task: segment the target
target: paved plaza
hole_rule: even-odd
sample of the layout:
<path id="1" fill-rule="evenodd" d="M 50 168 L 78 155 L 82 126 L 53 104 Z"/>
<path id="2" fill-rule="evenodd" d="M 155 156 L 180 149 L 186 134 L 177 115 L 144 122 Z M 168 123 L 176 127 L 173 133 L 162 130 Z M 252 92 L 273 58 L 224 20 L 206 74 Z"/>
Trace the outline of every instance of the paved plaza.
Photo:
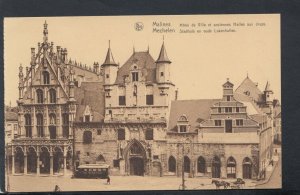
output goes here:
<path id="1" fill-rule="evenodd" d="M 130 176 L 111 176 L 111 184 L 107 185 L 105 179 L 72 179 L 68 177 L 48 177 L 26 176 L 9 176 L 10 190 L 12 192 L 17 192 L 24 191 L 22 192 L 43 191 L 53 191 L 55 186 L 58 185 L 62 191 L 100 191 L 137 190 L 178 190 L 182 181 L 180 177 L 152 177 Z M 213 186 L 210 178 L 186 178 L 186 182 L 187 190 L 212 189 L 216 189 L 214 184 Z M 247 180 L 245 188 L 251 189 L 255 188 L 255 183 L 251 180 Z"/>

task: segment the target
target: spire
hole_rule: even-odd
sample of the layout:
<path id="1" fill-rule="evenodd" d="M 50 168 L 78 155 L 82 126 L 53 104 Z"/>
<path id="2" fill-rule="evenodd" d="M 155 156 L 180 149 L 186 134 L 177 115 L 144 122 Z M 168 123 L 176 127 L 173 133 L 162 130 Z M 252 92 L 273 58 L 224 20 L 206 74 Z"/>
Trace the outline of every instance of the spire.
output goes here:
<path id="1" fill-rule="evenodd" d="M 111 65 L 118 66 L 115 62 L 111 51 L 110 44 L 110 39 L 109 41 L 109 47 L 107 53 L 106 58 L 103 64 L 101 65 Z"/>
<path id="2" fill-rule="evenodd" d="M 265 88 L 265 91 L 272 91 L 270 87 L 270 84 L 268 80 Z"/>
<path id="3" fill-rule="evenodd" d="M 43 38 L 45 44 L 48 40 L 48 31 L 47 27 L 48 25 L 46 21 L 45 21 L 44 25 L 44 29 L 43 33 L 44 37 Z"/>
<path id="4" fill-rule="evenodd" d="M 160 52 L 159 56 L 156 62 L 156 63 L 163 62 L 167 63 L 171 63 L 171 62 L 168 57 L 167 54 L 164 43 L 164 36 L 163 38 L 163 42 Z"/>

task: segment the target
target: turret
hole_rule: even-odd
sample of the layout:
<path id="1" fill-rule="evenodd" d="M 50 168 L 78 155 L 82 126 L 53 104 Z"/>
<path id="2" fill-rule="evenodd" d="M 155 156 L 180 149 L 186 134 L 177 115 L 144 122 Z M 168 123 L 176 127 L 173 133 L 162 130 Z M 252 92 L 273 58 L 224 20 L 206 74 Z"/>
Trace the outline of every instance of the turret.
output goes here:
<path id="1" fill-rule="evenodd" d="M 100 66 L 103 68 L 104 72 L 104 84 L 106 85 L 110 85 L 114 84 L 115 80 L 116 80 L 118 68 L 118 64 L 115 63 L 111 50 L 110 45 L 110 40 L 109 42 L 109 46 L 106 57 L 104 63 Z"/>
<path id="2" fill-rule="evenodd" d="M 222 100 L 225 101 L 232 101 L 233 99 L 233 86 L 234 86 L 229 80 L 229 79 L 228 77 L 226 83 L 223 84 L 223 96 Z"/>
<path id="3" fill-rule="evenodd" d="M 171 62 L 168 57 L 167 54 L 164 43 L 164 40 L 163 42 L 158 59 L 156 61 L 156 81 L 159 83 L 171 83 L 170 72 L 171 72 L 170 68 Z"/>
<path id="4" fill-rule="evenodd" d="M 267 105 L 272 105 L 273 101 L 273 91 L 270 86 L 270 82 L 269 84 L 268 80 L 264 91 L 265 101 Z"/>
<path id="5" fill-rule="evenodd" d="M 23 99 L 23 93 L 24 85 L 24 81 L 23 68 L 21 64 L 20 63 L 19 70 L 19 100 Z"/>
<path id="6" fill-rule="evenodd" d="M 74 97 L 75 93 L 74 95 L 74 78 L 75 72 L 72 67 L 72 65 L 70 69 L 69 85 L 69 99 L 70 101 L 74 101 L 75 100 Z"/>
<path id="7" fill-rule="evenodd" d="M 36 63 L 35 60 L 35 48 L 31 48 L 31 63 L 30 61 L 31 67 L 31 78 L 33 79 L 34 78 L 35 70 Z"/>

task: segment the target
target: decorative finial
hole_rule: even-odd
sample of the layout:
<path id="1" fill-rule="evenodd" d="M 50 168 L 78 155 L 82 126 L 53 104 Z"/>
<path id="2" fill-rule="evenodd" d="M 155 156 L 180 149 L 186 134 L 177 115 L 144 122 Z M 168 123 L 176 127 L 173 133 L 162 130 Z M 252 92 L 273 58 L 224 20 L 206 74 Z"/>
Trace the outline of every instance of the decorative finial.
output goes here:
<path id="1" fill-rule="evenodd" d="M 248 70 L 247 73 L 247 78 L 249 78 L 248 75 Z"/>
<path id="2" fill-rule="evenodd" d="M 147 51 L 149 54 L 149 43 L 148 45 Z"/>

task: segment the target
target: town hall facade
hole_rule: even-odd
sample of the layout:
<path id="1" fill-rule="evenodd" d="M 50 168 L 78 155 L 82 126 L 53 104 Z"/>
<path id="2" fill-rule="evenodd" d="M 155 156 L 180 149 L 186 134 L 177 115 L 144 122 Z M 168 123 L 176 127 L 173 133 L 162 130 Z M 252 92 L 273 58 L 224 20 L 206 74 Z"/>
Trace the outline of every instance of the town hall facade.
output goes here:
<path id="1" fill-rule="evenodd" d="M 26 70 L 25 77 L 21 66 L 19 73 L 19 119 L 18 119 L 21 136 L 13 140 L 11 144 L 12 152 L 12 172 L 24 174 L 56 174 L 65 173 L 67 169 L 74 170 L 80 165 L 87 164 L 105 163 L 110 165 L 110 175 L 169 176 L 180 176 L 184 173 L 191 177 L 238 178 L 254 179 L 260 177 L 272 157 L 272 146 L 274 134 L 273 120 L 274 116 L 273 92 L 268 82 L 265 89 L 262 93 L 248 76 L 236 90 L 228 78 L 222 86 L 223 96 L 216 99 L 177 100 L 178 92 L 172 80 L 172 63 L 167 54 L 165 43 L 163 42 L 157 58 L 153 58 L 149 51 L 134 51 L 125 63 L 121 66 L 115 62 L 110 44 L 106 55 L 102 63 L 94 62 L 93 69 L 69 59 L 67 49 L 57 46 L 55 53 L 53 43 L 48 43 L 48 30 L 45 22 L 43 43 L 38 43 L 38 53 L 33 47 L 30 66 Z"/>

